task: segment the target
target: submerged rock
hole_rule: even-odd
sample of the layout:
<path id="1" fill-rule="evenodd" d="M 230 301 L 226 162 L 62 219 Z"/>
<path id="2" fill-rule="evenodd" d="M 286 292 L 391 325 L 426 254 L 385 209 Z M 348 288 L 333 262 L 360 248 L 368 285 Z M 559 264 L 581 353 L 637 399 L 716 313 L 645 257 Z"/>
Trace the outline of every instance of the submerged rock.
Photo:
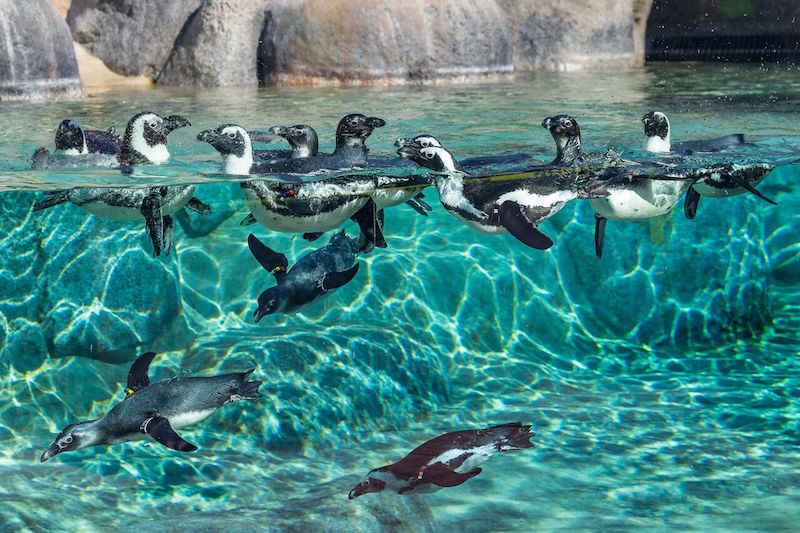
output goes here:
<path id="1" fill-rule="evenodd" d="M 41 100 L 55 98 L 82 98 L 83 90 L 69 29 L 48 0 L 29 0 L 24 2 L 5 0 L 0 2 L 0 26 L 4 35 L 0 42 L 0 100 Z"/>

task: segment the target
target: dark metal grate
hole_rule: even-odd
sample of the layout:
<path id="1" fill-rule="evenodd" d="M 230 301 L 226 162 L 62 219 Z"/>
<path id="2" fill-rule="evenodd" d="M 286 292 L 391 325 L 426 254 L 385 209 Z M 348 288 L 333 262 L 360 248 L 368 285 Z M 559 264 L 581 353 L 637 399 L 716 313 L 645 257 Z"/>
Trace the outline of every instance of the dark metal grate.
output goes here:
<path id="1" fill-rule="evenodd" d="M 709 61 L 732 62 L 760 62 L 764 63 L 777 62 L 800 63 L 800 35 L 763 35 L 737 35 L 689 36 L 685 35 L 665 36 L 664 35 L 648 39 L 646 51 L 646 61 Z"/>

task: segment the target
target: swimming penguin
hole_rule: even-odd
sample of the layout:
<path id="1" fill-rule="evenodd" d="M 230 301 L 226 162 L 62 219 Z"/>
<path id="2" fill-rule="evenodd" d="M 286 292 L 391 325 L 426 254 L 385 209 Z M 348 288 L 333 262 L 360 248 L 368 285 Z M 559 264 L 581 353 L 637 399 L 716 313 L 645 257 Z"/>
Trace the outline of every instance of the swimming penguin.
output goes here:
<path id="1" fill-rule="evenodd" d="M 545 118 L 541 125 L 550 132 L 556 144 L 557 155 L 550 165 L 568 166 L 578 163 L 582 154 L 580 128 L 574 117 L 563 114 Z"/>
<path id="2" fill-rule="evenodd" d="M 273 126 L 265 132 L 255 131 L 249 131 L 251 142 L 262 142 L 276 136 L 284 138 L 291 146 L 292 150 L 254 150 L 254 161 L 258 163 L 264 163 L 275 160 L 292 159 L 318 156 L 319 146 L 317 133 L 311 126 L 303 125 L 296 125 L 292 126 Z"/>
<path id="3" fill-rule="evenodd" d="M 475 178 L 465 181 L 469 176 L 464 172 L 446 149 L 439 147 L 427 147 L 411 144 L 398 149 L 398 154 L 414 161 L 419 165 L 434 171 L 434 180 L 443 206 L 467 226 L 476 231 L 489 234 L 508 233 L 532 248 L 543 250 L 552 247 L 553 241 L 538 228 L 538 224 L 560 211 L 567 202 L 579 198 L 590 198 L 596 194 L 591 183 L 581 183 L 574 172 L 568 168 L 541 166 L 527 178 L 513 179 L 511 174 L 506 180 L 502 180 L 502 174 L 493 176 L 494 180 Z"/>
<path id="4" fill-rule="evenodd" d="M 529 440 L 535 436 L 530 425 L 522 425 L 519 421 L 483 429 L 455 431 L 441 435 L 422 444 L 396 463 L 371 470 L 362 482 L 355 486 L 349 493 L 349 499 L 354 499 L 365 494 L 390 490 L 399 494 L 433 492 L 445 487 L 457 486 L 482 472 L 481 465 L 500 452 L 522 450 L 536 445 Z"/>
<path id="5" fill-rule="evenodd" d="M 644 150 L 653 153 L 676 153 L 680 155 L 690 155 L 696 152 L 717 152 L 729 147 L 745 145 L 744 135 L 740 133 L 707 140 L 686 141 L 672 144 L 669 120 L 664 113 L 656 111 L 650 111 L 642 117 L 645 135 Z M 752 182 L 744 181 L 740 182 L 722 181 L 714 178 L 713 173 L 693 185 L 687 190 L 684 205 L 684 213 L 687 218 L 694 219 L 698 209 L 701 196 L 716 197 L 722 197 L 738 195 L 748 191 L 774 206 L 775 202 L 765 196 L 754 188 L 758 181 Z"/>
<path id="6" fill-rule="evenodd" d="M 294 233 L 302 233 L 307 240 L 314 240 L 323 233 L 337 228 L 351 218 L 357 222 L 368 241 L 379 247 L 385 247 L 386 243 L 377 220 L 377 206 L 370 196 L 377 190 L 376 177 L 365 176 L 336 176 L 297 183 L 290 183 L 266 180 L 244 181 L 240 183 L 248 206 L 255 219 L 264 226 L 275 231 Z M 248 132 L 240 126 L 233 124 L 223 124 L 212 130 L 206 130 L 198 134 L 197 140 L 210 143 L 223 157 L 223 172 L 232 175 L 250 175 L 254 169 L 252 145 Z"/>
<path id="7" fill-rule="evenodd" d="M 293 313 L 334 290 L 343 286 L 352 280 L 358 271 L 360 264 L 354 264 L 360 250 L 359 241 L 351 238 L 342 230 L 332 236 L 328 244 L 303 256 L 289 270 L 286 256 L 267 247 L 251 233 L 248 238 L 248 245 L 252 253 L 261 266 L 276 277 L 277 285 L 262 292 L 258 298 L 258 306 L 254 314 L 256 322 L 273 313 Z"/>
<path id="8" fill-rule="evenodd" d="M 129 370 L 127 385 L 127 396 L 102 418 L 70 424 L 63 429 L 41 457 L 42 463 L 61 453 L 98 445 L 108 445 L 150 437 L 157 442 L 176 451 L 187 452 L 195 451 L 198 447 L 183 439 L 176 430 L 198 423 L 227 403 L 244 400 L 256 400 L 262 396 L 258 389 L 262 381 L 247 381 L 254 370 L 208 377 L 175 377 L 150 384 L 148 376 L 149 366 L 156 354 L 149 352 L 138 357 Z"/>
<path id="9" fill-rule="evenodd" d="M 367 166 L 368 149 L 364 143 L 374 129 L 385 126 L 385 120 L 375 117 L 367 117 L 361 114 L 351 114 L 341 118 L 336 131 L 336 147 L 333 153 L 329 154 L 285 160 L 272 163 L 258 164 L 252 173 L 263 174 L 306 174 L 322 170 L 334 170 Z"/>
<path id="10" fill-rule="evenodd" d="M 34 203 L 33 210 L 38 211 L 69 201 L 97 216 L 123 221 L 144 219 L 156 257 L 164 250 L 168 255 L 173 241 L 173 221 L 170 215 L 185 207 L 202 214 L 210 213 L 210 207 L 193 197 L 195 184 L 142 188 L 85 188 L 53 192 L 43 200 Z M 160 164 L 169 158 L 166 142 L 166 135 L 175 129 L 189 124 L 185 118 L 175 116 L 164 119 L 153 113 L 146 112 L 135 115 L 128 124 L 118 162 Z"/>
<path id="11" fill-rule="evenodd" d="M 118 165 L 117 156 L 122 142 L 112 131 L 84 130 L 78 122 L 72 119 L 66 119 L 59 124 L 55 137 L 55 150 L 53 154 L 43 147 L 37 149 L 31 160 L 33 169 L 37 170 L 53 168 L 109 167 Z"/>

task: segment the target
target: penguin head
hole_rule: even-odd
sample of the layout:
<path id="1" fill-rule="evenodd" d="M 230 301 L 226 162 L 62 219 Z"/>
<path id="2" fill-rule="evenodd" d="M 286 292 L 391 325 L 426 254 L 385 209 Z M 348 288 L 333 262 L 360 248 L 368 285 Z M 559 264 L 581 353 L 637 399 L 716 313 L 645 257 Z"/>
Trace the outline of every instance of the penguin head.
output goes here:
<path id="1" fill-rule="evenodd" d="M 383 491 L 386 486 L 386 482 L 378 477 L 376 476 L 381 469 L 375 469 L 370 472 L 362 482 L 358 484 L 349 492 L 348 497 L 350 499 L 354 499 L 365 494 L 379 492 Z"/>
<path id="2" fill-rule="evenodd" d="M 276 313 L 280 310 L 282 301 L 279 288 L 276 286 L 263 291 L 258 298 L 258 307 L 254 313 L 255 321 L 259 322 L 264 316 Z"/>
<path id="3" fill-rule="evenodd" d="M 55 137 L 55 143 L 56 151 L 66 155 L 76 155 L 89 153 L 84 132 L 77 120 L 67 119 L 61 122 L 57 129 Z"/>
<path id="4" fill-rule="evenodd" d="M 662 139 L 667 139 L 670 133 L 670 127 L 668 119 L 664 113 L 656 111 L 651 111 L 645 114 L 644 114 L 641 120 L 644 126 L 645 135 L 648 137 L 658 136 Z"/>
<path id="5" fill-rule="evenodd" d="M 170 157 L 166 147 L 167 136 L 176 129 L 191 125 L 187 119 L 178 115 L 174 115 L 164 118 L 157 114 L 145 111 L 137 114 L 128 123 L 123 141 L 123 150 L 130 152 L 135 152 L 151 163 L 159 164 L 164 162 Z"/>
<path id="6" fill-rule="evenodd" d="M 362 141 L 368 137 L 377 128 L 382 127 L 386 124 L 384 120 L 376 117 L 368 117 L 362 114 L 349 114 L 342 118 L 338 124 L 336 134 L 337 144 L 343 141 L 354 140 L 358 139 Z"/>
<path id="7" fill-rule="evenodd" d="M 398 138 L 394 143 L 396 147 L 400 148 L 414 144 L 418 144 L 421 148 L 434 147 L 442 147 L 440 141 L 432 135 L 424 134 L 420 134 L 412 139 L 404 138 Z"/>
<path id="8" fill-rule="evenodd" d="M 407 146 L 402 147 L 397 153 L 402 157 L 410 159 L 422 167 L 426 168 L 435 172 L 444 174 L 458 171 L 457 164 L 449 151 L 442 147 L 433 146 L 423 147 L 418 144 L 414 143 Z"/>
<path id="9" fill-rule="evenodd" d="M 233 124 L 223 124 L 212 130 L 205 130 L 200 132 L 196 138 L 200 141 L 210 143 L 223 157 L 224 171 L 228 174 L 248 175 L 253 162 L 253 156 L 251 140 L 247 131 L 240 126 Z"/>
<path id="10" fill-rule="evenodd" d="M 549 130 L 555 141 L 559 150 L 564 148 L 564 147 L 570 139 L 576 139 L 580 142 L 580 130 L 577 122 L 572 116 L 563 114 L 545 118 L 541 124 L 544 128 Z"/>
<path id="11" fill-rule="evenodd" d="M 293 149 L 293 153 L 292 157 L 308 157 L 317 155 L 318 151 L 318 137 L 316 131 L 311 126 L 305 125 L 295 125 L 290 127 L 276 126 L 269 129 L 268 133 L 282 137 L 287 140 Z"/>
<path id="12" fill-rule="evenodd" d="M 96 436 L 92 430 L 92 425 L 97 421 L 93 420 L 71 424 L 65 427 L 58 435 L 54 441 L 41 456 L 41 462 L 45 462 L 56 455 L 65 451 L 72 451 L 84 448 L 90 446 L 96 442 Z"/>

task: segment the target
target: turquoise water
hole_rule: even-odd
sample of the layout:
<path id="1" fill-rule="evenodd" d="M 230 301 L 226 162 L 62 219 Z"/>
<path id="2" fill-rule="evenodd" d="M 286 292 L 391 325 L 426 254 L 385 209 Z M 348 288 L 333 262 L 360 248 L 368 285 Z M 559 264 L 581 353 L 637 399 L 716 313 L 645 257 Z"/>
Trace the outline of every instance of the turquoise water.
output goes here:
<path id="1" fill-rule="evenodd" d="M 798 166 L 779 167 L 758 187 L 779 203 L 773 207 L 749 195 L 703 201 L 695 221 L 684 220 L 680 210 L 659 224 L 609 222 L 603 261 L 594 258 L 592 210 L 576 200 L 542 227 L 557 243 L 548 252 L 535 252 L 506 236 L 479 236 L 440 208 L 433 189 L 426 194 L 435 210 L 425 219 L 403 205 L 386 213 L 388 248 L 358 259 L 363 265 L 354 281 L 300 314 L 252 320 L 256 296 L 273 283 L 245 246 L 249 231 L 293 261 L 316 247 L 296 237 L 238 223 L 246 214 L 238 184 L 224 182 L 215 151 L 194 139 L 198 131 L 231 121 L 249 128 L 305 122 L 319 128 L 323 151 L 331 149 L 334 125 L 347 112 L 361 112 L 388 120 L 370 139 L 371 154 L 390 156 L 394 138 L 425 132 L 437 135 L 458 157 L 522 150 L 549 161 L 552 141 L 540 124 L 543 117 L 564 112 L 578 117 L 587 150 L 641 145 L 641 114 L 653 108 L 669 113 L 675 141 L 744 132 L 757 146 L 724 155 L 731 159 L 789 153 L 799 147 L 800 79 L 795 71 L 683 66 L 604 73 L 543 74 L 490 85 L 412 88 L 156 90 L 99 93 L 80 103 L 6 104 L 0 108 L 0 228 L 0 526 L 10 529 L 224 529 L 525 531 L 567 529 L 796 529 L 800 510 L 800 381 L 798 377 L 800 286 Z M 201 182 L 195 195 L 215 210 L 206 220 L 191 214 L 195 238 L 176 227 L 175 254 L 154 259 L 142 224 L 99 219 L 68 203 L 36 214 L 29 208 L 47 189 L 120 182 L 116 171 L 31 172 L 24 159 L 39 145 L 51 146 L 56 123 L 69 116 L 90 127 L 123 127 L 128 118 L 140 109 L 187 116 L 194 126 L 173 133 L 170 164 L 141 170 L 143 183 Z M 65 453 L 42 465 L 38 457 L 67 423 L 100 416 L 123 397 L 128 367 L 137 354 L 157 350 L 151 376 L 208 375 L 256 367 L 264 398 L 226 406 L 182 435 L 201 449 L 185 456 L 144 441 Z M 398 460 L 416 446 L 440 433 L 518 420 L 534 425 L 536 448 L 495 456 L 477 477 L 458 487 L 416 497 L 384 493 L 348 501 L 347 493 L 370 469 Z"/>

